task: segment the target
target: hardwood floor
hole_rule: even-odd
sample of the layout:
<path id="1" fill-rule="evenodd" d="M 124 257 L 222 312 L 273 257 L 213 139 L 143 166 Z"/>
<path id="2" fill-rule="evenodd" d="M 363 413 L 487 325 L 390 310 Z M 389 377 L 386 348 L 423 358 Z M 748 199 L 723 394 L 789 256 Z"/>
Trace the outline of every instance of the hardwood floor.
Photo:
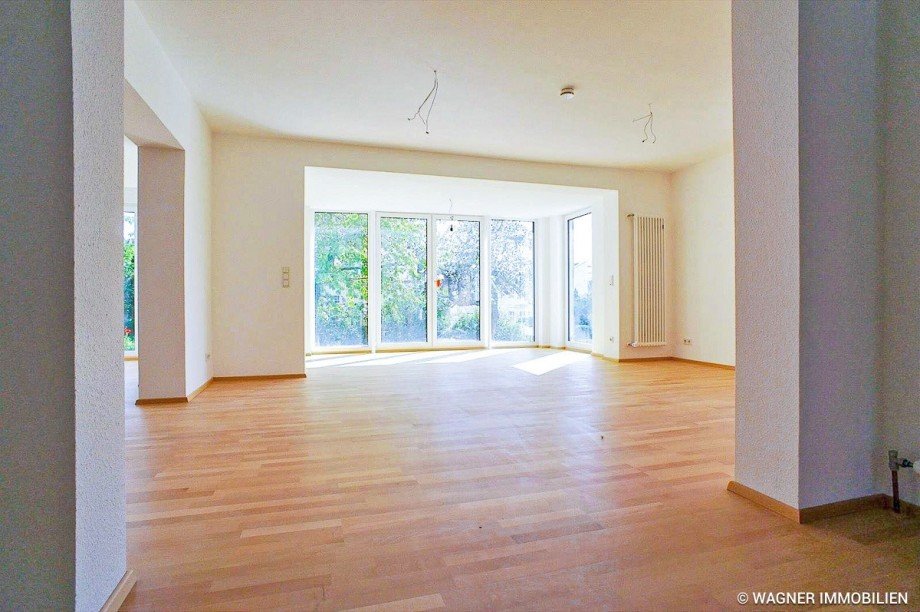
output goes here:
<path id="1" fill-rule="evenodd" d="M 920 607 L 920 521 L 875 511 L 799 526 L 724 491 L 733 471 L 733 371 L 677 362 L 617 364 L 570 352 L 518 350 L 371 356 L 329 356 L 310 361 L 309 380 L 216 382 L 188 405 L 127 407 L 129 565 L 139 576 L 125 609 L 347 609 L 374 606 L 382 610 L 475 609 L 735 609 L 738 591 L 909 591 L 911 607 Z"/>

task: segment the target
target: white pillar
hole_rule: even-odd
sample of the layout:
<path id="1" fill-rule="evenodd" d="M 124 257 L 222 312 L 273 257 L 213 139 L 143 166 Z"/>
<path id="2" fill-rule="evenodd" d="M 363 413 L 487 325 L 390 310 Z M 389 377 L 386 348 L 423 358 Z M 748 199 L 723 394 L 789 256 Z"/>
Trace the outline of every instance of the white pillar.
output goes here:
<path id="1" fill-rule="evenodd" d="M 736 422 L 736 481 L 797 509 L 873 494 L 872 466 L 885 458 L 874 451 L 878 410 L 880 315 L 879 229 L 880 75 L 877 63 L 878 4 L 874 2 L 838 4 L 736 1 L 732 10 L 735 179 L 737 333 Z"/>
<path id="2" fill-rule="evenodd" d="M 123 3 L 107 0 L 91 4 L 82 2 L 0 2 L 0 39 L 7 41 L 0 70 L 0 121 L 7 137 L 0 152 L 0 253 L 0 273 L 4 287 L 0 298 L 0 378 L 0 478 L 3 482 L 4 516 L 0 523 L 0 600 L 10 609 L 57 609 L 98 610 L 124 575 L 126 565 L 122 332 L 122 161 Z"/>
<path id="3" fill-rule="evenodd" d="M 137 239 L 137 291 L 138 295 L 137 326 L 139 354 L 139 396 L 140 400 L 186 397 L 184 249 L 185 152 L 180 149 L 141 145 L 139 152 Z"/>

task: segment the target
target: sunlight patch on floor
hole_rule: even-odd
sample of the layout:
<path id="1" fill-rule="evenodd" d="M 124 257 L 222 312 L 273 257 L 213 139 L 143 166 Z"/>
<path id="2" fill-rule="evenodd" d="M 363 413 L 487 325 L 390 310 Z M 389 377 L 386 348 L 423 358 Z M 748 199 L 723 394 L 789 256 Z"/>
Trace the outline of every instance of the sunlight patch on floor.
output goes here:
<path id="1" fill-rule="evenodd" d="M 370 359 L 374 359 L 378 356 L 368 353 L 357 353 L 359 354 L 328 356 L 311 356 L 306 359 L 306 369 L 312 369 L 343 365 Z"/>
<path id="2" fill-rule="evenodd" d="M 307 356 L 305 365 L 307 369 L 338 367 L 386 366 L 417 362 L 421 363 L 443 365 L 469 363 L 492 357 L 514 354 L 520 359 L 534 354 L 520 348 L 507 348 L 439 350 L 341 354 L 324 354 Z M 581 360 L 589 355 L 569 351 L 555 352 L 537 358 L 528 360 L 513 366 L 531 374 L 540 375 Z M 506 361 L 503 366 L 511 366 Z"/>
<path id="3" fill-rule="evenodd" d="M 563 367 L 588 359 L 590 356 L 586 354 L 570 351 L 561 351 L 556 353 L 514 365 L 513 367 L 526 372 L 539 376 Z"/>
<path id="4" fill-rule="evenodd" d="M 463 351 L 458 354 L 454 354 L 446 357 L 436 358 L 426 363 L 439 364 L 460 363 L 485 358 L 507 353 L 516 349 L 485 349 L 483 350 L 469 350 Z"/>
<path id="5" fill-rule="evenodd" d="M 421 352 L 403 353 L 396 354 L 388 353 L 377 354 L 375 359 L 361 362 L 346 364 L 348 367 L 359 366 L 374 366 L 393 365 L 433 358 L 432 352 Z"/>

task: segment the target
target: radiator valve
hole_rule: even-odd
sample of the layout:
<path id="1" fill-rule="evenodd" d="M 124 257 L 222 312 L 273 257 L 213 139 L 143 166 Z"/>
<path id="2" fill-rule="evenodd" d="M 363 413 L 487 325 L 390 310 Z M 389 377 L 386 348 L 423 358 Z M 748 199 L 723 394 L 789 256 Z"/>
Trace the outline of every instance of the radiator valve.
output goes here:
<path id="1" fill-rule="evenodd" d="M 899 496 L 898 477 L 898 471 L 902 468 L 914 468 L 915 472 L 919 469 L 913 465 L 915 463 L 905 458 L 898 458 L 898 450 L 888 450 L 889 468 L 891 472 L 892 484 L 892 510 L 900 514 L 901 508 Z"/>
<path id="2" fill-rule="evenodd" d="M 896 471 L 901 468 L 905 468 L 909 469 L 915 467 L 915 463 L 906 458 L 899 458 L 897 450 L 889 450 L 889 470 Z"/>

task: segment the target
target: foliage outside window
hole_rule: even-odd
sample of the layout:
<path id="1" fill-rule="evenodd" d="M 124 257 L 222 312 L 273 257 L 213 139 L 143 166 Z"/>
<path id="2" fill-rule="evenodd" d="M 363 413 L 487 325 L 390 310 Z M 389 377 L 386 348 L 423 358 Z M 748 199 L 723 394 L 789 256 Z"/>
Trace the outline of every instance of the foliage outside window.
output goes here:
<path id="1" fill-rule="evenodd" d="M 137 350 L 136 333 L 135 293 L 136 279 L 135 275 L 136 259 L 136 212 L 125 211 L 123 221 L 123 233 L 124 237 L 123 254 L 123 295 L 124 351 L 133 351 Z"/>
<path id="2" fill-rule="evenodd" d="M 381 340 L 385 343 L 401 343 L 424 342 L 428 341 L 428 220 L 420 218 L 381 217 L 380 222 L 381 310 Z"/>
<path id="3" fill-rule="evenodd" d="M 437 239 L 437 271 L 435 287 L 437 298 L 437 338 L 449 340 L 469 340 L 478 341 L 480 337 L 480 226 L 479 221 L 438 219 L 436 223 Z"/>
<path id="4" fill-rule="evenodd" d="M 317 212 L 314 217 L 315 255 L 315 330 L 317 345 L 322 346 L 366 346 L 368 342 L 368 215 L 359 213 L 337 213 Z"/>
<path id="5" fill-rule="evenodd" d="M 505 220 L 495 219 L 491 223 L 490 240 L 492 340 L 510 342 L 534 342 L 534 223 L 529 221 Z"/>
<path id="6" fill-rule="evenodd" d="M 375 242 L 378 246 L 379 264 L 379 340 L 384 344 L 428 343 L 432 341 L 477 342 L 482 340 L 481 317 L 481 223 L 477 220 L 389 214 L 379 216 Z M 315 338 L 317 347 L 367 346 L 369 313 L 369 233 L 367 213 L 318 212 L 314 214 Z M 492 339 L 498 342 L 535 342 L 535 298 L 534 222 L 496 219 L 490 224 L 490 277 Z M 429 329 L 429 298 L 434 300 L 434 330 Z M 433 263 L 429 261 L 429 247 L 434 249 Z"/>

